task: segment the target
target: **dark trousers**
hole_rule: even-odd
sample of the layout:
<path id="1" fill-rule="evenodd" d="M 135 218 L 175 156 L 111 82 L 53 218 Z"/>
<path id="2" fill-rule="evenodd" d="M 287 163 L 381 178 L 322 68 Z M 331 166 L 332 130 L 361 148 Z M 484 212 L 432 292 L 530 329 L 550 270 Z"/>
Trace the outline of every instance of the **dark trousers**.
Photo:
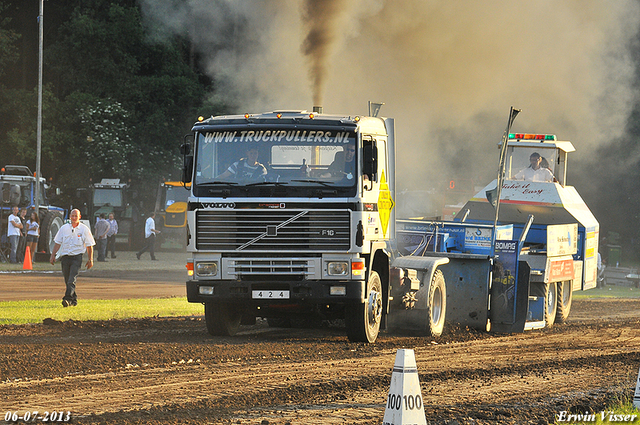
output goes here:
<path id="1" fill-rule="evenodd" d="M 66 255 L 61 257 L 60 259 L 62 271 L 66 286 L 66 291 L 63 300 L 67 300 L 72 305 L 77 305 L 77 296 L 75 291 L 76 285 L 76 279 L 82 264 L 83 253 L 72 256 Z"/>
<path id="2" fill-rule="evenodd" d="M 149 251 L 151 259 L 155 259 L 155 253 L 154 248 L 156 236 L 153 232 L 147 239 L 146 237 L 146 245 L 138 252 L 138 256 L 147 251 Z"/>
<path id="3" fill-rule="evenodd" d="M 111 258 L 115 258 L 116 257 L 115 252 L 115 246 L 116 234 L 107 237 L 107 252 L 111 251 L 110 252 Z"/>
<path id="4" fill-rule="evenodd" d="M 23 262 L 25 257 L 26 243 L 26 236 L 20 236 L 19 239 L 16 255 L 18 264 Z"/>
<path id="5" fill-rule="evenodd" d="M 96 243 L 97 245 L 98 256 L 97 261 L 105 261 L 106 257 L 107 245 L 107 238 L 105 237 L 106 238 L 97 239 Z"/>

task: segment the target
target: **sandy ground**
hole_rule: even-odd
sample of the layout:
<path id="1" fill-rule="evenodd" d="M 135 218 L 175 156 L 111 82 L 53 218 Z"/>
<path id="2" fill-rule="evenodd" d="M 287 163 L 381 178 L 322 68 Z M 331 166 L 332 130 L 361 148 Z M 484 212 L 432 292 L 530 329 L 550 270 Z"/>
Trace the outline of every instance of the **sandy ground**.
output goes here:
<path id="1" fill-rule="evenodd" d="M 101 322 L 49 322 L 45 324 L 0 326 L 0 424 L 5 412 L 64 412 L 74 424 L 382 424 L 396 349 L 411 348 L 415 352 L 425 416 L 430 424 L 548 424 L 562 411 L 600 413 L 613 398 L 632 395 L 640 364 L 640 299 L 575 300 L 569 322 L 552 328 L 512 335 L 497 335 L 449 326 L 440 339 L 383 334 L 375 344 L 350 343 L 339 323 L 320 328 L 271 328 L 262 319 L 252 326 L 244 326 L 236 337 L 210 337 L 201 317 L 116 320 Z M 130 259 L 125 253 L 112 262 L 99 264 L 79 278 L 79 290 L 86 297 L 105 297 L 111 292 L 138 295 L 149 288 L 175 290 L 174 295 L 184 295 L 184 261 L 176 256 L 157 262 Z M 0 290 L 18 299 L 33 290 L 60 298 L 61 276 L 38 273 L 0 273 Z M 7 292 L 7 287 L 30 287 Z"/>
<path id="2" fill-rule="evenodd" d="M 136 259 L 135 252 L 118 252 L 115 259 L 110 259 L 106 262 L 95 262 L 93 269 L 87 270 L 83 267 L 77 281 L 77 292 L 80 299 L 154 298 L 159 297 L 186 296 L 185 284 L 186 280 L 186 254 L 173 252 L 159 252 L 156 257 L 159 261 L 151 261 L 148 254 L 144 254 L 140 261 Z M 31 271 L 23 270 L 23 266 L 0 263 L 0 301 L 32 299 L 61 299 L 64 294 L 65 286 L 59 263 L 52 265 L 45 263 L 35 263 Z"/>

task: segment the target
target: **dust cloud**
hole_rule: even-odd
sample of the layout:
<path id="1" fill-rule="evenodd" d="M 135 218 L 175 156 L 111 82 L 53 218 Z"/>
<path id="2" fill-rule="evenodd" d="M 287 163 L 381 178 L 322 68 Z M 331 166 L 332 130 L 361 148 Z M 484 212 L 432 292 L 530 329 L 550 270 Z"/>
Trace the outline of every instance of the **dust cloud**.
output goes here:
<path id="1" fill-rule="evenodd" d="M 497 144 L 505 127 L 510 105 L 523 110 L 514 123 L 514 131 L 558 134 L 560 140 L 571 140 L 577 148 L 576 158 L 592 155 L 597 146 L 611 142 L 622 134 L 637 95 L 633 87 L 636 69 L 629 46 L 636 40 L 640 17 L 640 3 L 635 0 L 590 0 L 542 0 L 523 2 L 500 0 L 477 2 L 454 0 L 321 0 L 317 1 L 275 0 L 258 1 L 206 0 L 170 1 L 140 0 L 145 18 L 158 38 L 175 34 L 188 35 L 222 94 L 239 108 L 233 112 L 257 112 L 279 109 L 308 109 L 321 100 L 326 113 L 367 114 L 367 101 L 385 102 L 380 114 L 396 118 L 398 187 L 426 187 L 428 182 L 460 178 L 482 186 L 497 175 Z"/>

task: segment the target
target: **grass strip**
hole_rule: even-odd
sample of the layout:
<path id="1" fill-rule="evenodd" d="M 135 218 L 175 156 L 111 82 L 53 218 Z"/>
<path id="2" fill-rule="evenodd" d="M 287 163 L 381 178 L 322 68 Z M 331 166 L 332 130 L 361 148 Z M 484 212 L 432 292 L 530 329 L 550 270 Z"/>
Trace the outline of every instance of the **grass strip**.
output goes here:
<path id="1" fill-rule="evenodd" d="M 602 288 L 596 288 L 585 291 L 573 291 L 573 299 L 609 298 L 636 298 L 640 297 L 640 289 L 634 287 L 614 286 L 608 285 Z"/>
<path id="2" fill-rule="evenodd" d="M 18 324 L 41 323 L 44 319 L 49 318 L 60 321 L 74 320 L 81 321 L 120 319 L 154 317 L 154 316 L 167 317 L 198 315 L 203 315 L 203 305 L 196 303 L 188 303 L 185 297 L 126 299 L 108 300 L 80 300 L 78 306 L 63 308 L 60 300 L 32 300 L 0 302 L 0 325 L 7 324 Z"/>

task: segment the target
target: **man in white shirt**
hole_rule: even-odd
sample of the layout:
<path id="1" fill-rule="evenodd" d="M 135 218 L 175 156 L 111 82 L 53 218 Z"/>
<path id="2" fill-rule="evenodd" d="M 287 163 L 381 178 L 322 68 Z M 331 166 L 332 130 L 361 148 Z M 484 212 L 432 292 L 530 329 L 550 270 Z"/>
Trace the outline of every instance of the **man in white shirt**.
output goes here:
<path id="1" fill-rule="evenodd" d="M 52 265 L 56 262 L 56 258 L 60 258 L 61 265 L 66 287 L 66 291 L 62 301 L 63 307 L 73 306 L 77 306 L 77 296 L 75 291 L 77 275 L 82 265 L 82 258 L 85 251 L 88 253 L 88 260 L 85 268 L 90 269 L 93 265 L 93 248 L 95 241 L 89 227 L 80 222 L 81 215 L 79 210 L 75 209 L 69 214 L 70 222 L 62 226 L 57 233 L 54 239 L 55 244 L 51 254 L 50 261 Z"/>
<path id="2" fill-rule="evenodd" d="M 7 234 L 10 244 L 10 263 L 17 263 L 17 254 L 18 246 L 21 234 L 21 230 L 19 230 L 23 228 L 19 215 L 19 210 L 18 206 L 12 206 L 12 214 L 9 215 L 8 220 L 8 227 Z"/>
<path id="3" fill-rule="evenodd" d="M 515 175 L 512 179 L 519 180 L 542 182 L 553 182 L 553 173 L 547 168 L 541 166 L 542 158 L 539 153 L 535 152 L 530 155 L 530 166 L 522 170 Z"/>
<path id="4" fill-rule="evenodd" d="M 150 254 L 151 260 L 156 261 L 154 249 L 156 234 L 160 234 L 160 231 L 155 229 L 155 222 L 154 218 L 155 216 L 155 212 L 151 212 L 145 223 L 145 231 L 146 245 L 136 255 L 137 259 L 140 260 L 142 253 L 148 250 Z"/>
<path id="5" fill-rule="evenodd" d="M 107 235 L 107 251 L 111 250 L 110 251 L 112 260 L 116 258 L 115 251 L 115 245 L 116 235 L 118 232 L 118 224 L 114 217 L 113 213 L 109 214 L 108 222 L 110 226 Z"/>

